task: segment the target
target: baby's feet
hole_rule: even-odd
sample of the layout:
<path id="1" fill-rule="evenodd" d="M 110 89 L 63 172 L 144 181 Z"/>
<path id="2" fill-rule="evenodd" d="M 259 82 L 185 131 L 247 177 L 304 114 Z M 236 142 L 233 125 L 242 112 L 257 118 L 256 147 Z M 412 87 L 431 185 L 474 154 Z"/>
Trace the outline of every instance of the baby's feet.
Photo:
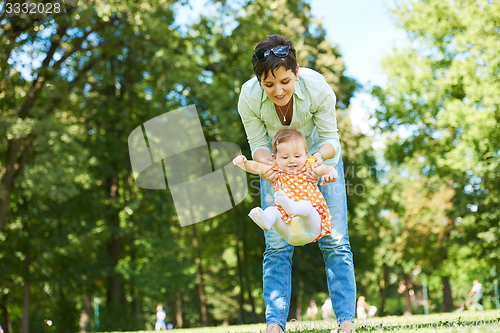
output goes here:
<path id="1" fill-rule="evenodd" d="M 275 202 L 279 205 L 290 215 L 295 215 L 294 208 L 295 201 L 289 198 L 283 190 L 279 190 L 274 193 Z"/>
<path id="2" fill-rule="evenodd" d="M 259 227 L 266 231 L 269 231 L 273 224 L 265 214 L 263 210 L 259 207 L 257 207 L 252 209 L 248 215 Z"/>

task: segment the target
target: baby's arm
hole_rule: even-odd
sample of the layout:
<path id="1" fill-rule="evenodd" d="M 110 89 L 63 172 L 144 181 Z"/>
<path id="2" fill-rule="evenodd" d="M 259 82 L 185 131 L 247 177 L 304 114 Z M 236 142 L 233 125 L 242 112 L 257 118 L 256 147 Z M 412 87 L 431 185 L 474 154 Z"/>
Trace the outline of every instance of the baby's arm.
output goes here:
<path id="1" fill-rule="evenodd" d="M 240 155 L 233 159 L 233 164 L 239 167 L 247 172 L 254 174 L 259 175 L 263 174 L 271 168 L 271 166 L 261 163 L 254 161 L 248 161 L 244 155 Z"/>
<path id="2" fill-rule="evenodd" d="M 338 174 L 337 170 L 333 167 L 328 165 L 323 164 L 318 167 L 314 168 L 313 167 L 313 171 L 317 173 L 321 178 L 322 182 L 321 180 L 320 186 L 327 182 L 333 182 L 337 180 Z"/>

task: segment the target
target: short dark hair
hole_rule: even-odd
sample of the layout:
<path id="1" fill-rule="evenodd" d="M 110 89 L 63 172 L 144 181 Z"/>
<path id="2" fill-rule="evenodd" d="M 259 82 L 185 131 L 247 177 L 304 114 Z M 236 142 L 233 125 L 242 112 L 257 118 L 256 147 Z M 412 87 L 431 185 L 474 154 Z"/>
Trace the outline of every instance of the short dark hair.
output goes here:
<path id="1" fill-rule="evenodd" d="M 261 82 L 261 78 L 264 74 L 264 79 L 266 79 L 270 70 L 272 75 L 274 75 L 274 71 L 283 65 L 287 70 L 291 69 L 294 74 L 297 75 L 297 66 L 296 51 L 291 40 L 290 39 L 280 35 L 271 35 L 266 39 L 261 40 L 255 47 L 254 53 L 259 51 L 268 50 L 281 45 L 289 45 L 289 52 L 287 56 L 283 58 L 276 57 L 271 51 L 269 55 L 264 61 L 261 61 L 252 56 L 253 70 L 259 82 Z"/>
<path id="2" fill-rule="evenodd" d="M 273 154 L 277 154 L 277 146 L 282 143 L 298 140 L 299 141 L 303 141 L 306 152 L 307 150 L 307 145 L 306 140 L 303 134 L 296 130 L 292 129 L 282 129 L 275 135 L 272 141 L 272 144 Z"/>

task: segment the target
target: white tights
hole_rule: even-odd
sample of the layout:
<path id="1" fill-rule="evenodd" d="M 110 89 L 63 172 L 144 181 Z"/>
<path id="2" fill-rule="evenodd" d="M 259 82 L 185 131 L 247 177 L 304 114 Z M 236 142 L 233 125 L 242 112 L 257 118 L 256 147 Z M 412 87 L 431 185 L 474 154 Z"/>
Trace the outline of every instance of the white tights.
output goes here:
<path id="1" fill-rule="evenodd" d="M 297 215 L 300 219 L 303 231 L 296 227 L 295 223 L 286 223 L 282 220 L 280 211 L 274 205 L 263 210 L 259 207 L 252 209 L 249 215 L 252 220 L 264 230 L 269 231 L 273 225 L 275 230 L 284 240 L 293 245 L 303 245 L 314 241 L 319 235 L 321 231 L 321 219 L 319 214 L 309 201 L 294 201 L 288 197 L 284 191 L 280 190 L 275 193 L 275 202 L 282 207 L 290 215 Z"/>

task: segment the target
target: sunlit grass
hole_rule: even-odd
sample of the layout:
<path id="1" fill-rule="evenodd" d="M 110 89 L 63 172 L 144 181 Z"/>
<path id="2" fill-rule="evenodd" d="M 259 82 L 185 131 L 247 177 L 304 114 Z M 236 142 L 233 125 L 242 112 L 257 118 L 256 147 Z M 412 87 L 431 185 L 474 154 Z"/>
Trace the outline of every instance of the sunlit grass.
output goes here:
<path id="1" fill-rule="evenodd" d="M 473 333 L 474 332 L 500 332 L 499 322 L 500 320 L 500 310 L 490 310 L 486 311 L 465 311 L 461 313 L 445 313 L 425 315 L 399 316 L 373 317 L 363 321 L 355 319 L 356 332 L 384 332 L 433 333 L 437 331 Z M 171 332 L 184 333 L 261 333 L 265 328 L 265 324 L 252 324 L 248 325 L 224 326 L 183 329 L 177 329 Z M 314 322 L 306 321 L 294 321 L 287 323 L 287 332 L 316 333 L 330 333 L 335 327 L 335 322 L 323 320 Z M 139 331 L 152 333 L 155 331 Z"/>

